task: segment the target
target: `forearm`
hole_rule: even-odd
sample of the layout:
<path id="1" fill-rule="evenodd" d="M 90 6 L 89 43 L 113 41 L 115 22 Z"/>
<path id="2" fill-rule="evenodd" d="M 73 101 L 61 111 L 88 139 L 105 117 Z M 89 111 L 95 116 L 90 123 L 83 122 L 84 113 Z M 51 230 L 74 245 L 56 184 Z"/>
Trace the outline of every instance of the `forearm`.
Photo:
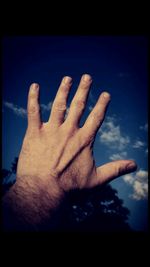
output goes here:
<path id="1" fill-rule="evenodd" d="M 5 230 L 18 230 L 22 231 L 23 230 L 32 231 L 45 230 L 49 229 L 54 228 L 54 221 L 55 214 L 61 203 L 64 196 L 64 194 L 57 186 L 54 182 L 52 184 L 51 179 L 42 179 L 38 177 L 25 176 L 23 177 L 18 177 L 16 182 L 4 197 L 2 202 L 3 212 L 3 225 Z"/>

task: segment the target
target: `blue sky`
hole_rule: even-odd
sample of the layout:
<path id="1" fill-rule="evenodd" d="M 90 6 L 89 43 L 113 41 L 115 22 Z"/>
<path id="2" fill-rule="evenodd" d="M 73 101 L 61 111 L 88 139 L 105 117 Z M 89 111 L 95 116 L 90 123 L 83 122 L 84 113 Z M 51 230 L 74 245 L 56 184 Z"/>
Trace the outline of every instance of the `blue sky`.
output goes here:
<path id="1" fill-rule="evenodd" d="M 147 88 L 148 84 L 147 55 L 147 39 L 142 36 L 13 36 L 3 38 L 3 57 L 2 61 L 3 67 L 3 104 L 2 108 L 3 124 L 2 132 L 3 144 L 3 168 L 9 168 L 15 156 L 18 156 L 26 128 L 27 123 L 26 116 L 26 109 L 28 89 L 32 82 L 36 82 L 40 84 L 40 100 L 42 108 L 42 114 L 44 122 L 48 119 L 51 106 L 58 88 L 59 83 L 63 76 L 68 75 L 73 78 L 73 84 L 68 103 L 68 108 L 82 74 L 89 73 L 93 79 L 93 83 L 85 112 L 82 119 L 82 124 L 96 102 L 99 95 L 102 91 L 107 90 L 111 95 L 111 102 L 107 114 L 106 119 L 97 135 L 94 147 L 94 153 L 97 166 L 112 160 L 124 158 L 133 159 L 138 163 L 138 170 L 132 174 L 121 177 L 111 183 L 112 186 L 118 190 L 118 196 L 124 200 L 124 205 L 128 207 L 131 213 L 129 221 L 132 227 L 138 231 L 147 229 L 147 200 L 148 188 L 147 184 L 148 172 L 148 146 L 147 142 L 148 128 L 148 102 L 147 104 L 148 95 Z"/>

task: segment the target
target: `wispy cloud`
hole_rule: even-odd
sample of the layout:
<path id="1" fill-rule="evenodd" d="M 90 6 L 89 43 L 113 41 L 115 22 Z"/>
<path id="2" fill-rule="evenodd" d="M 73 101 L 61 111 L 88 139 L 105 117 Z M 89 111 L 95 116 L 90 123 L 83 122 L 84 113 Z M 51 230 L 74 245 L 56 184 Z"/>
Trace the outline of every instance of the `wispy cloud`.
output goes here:
<path id="1" fill-rule="evenodd" d="M 133 144 L 133 148 L 135 148 L 139 149 L 144 147 L 145 145 L 145 143 L 140 140 L 139 140 L 135 141 L 135 143 Z"/>
<path id="2" fill-rule="evenodd" d="M 124 150 L 129 143 L 130 143 L 130 139 L 129 136 L 125 135 L 122 134 L 121 130 L 119 125 L 116 125 L 116 123 L 114 117 L 107 117 L 105 121 L 99 131 L 100 135 L 100 142 L 104 144 L 110 148 L 112 148 L 116 149 L 120 151 Z"/>
<path id="3" fill-rule="evenodd" d="M 21 118 L 26 118 L 27 113 L 26 109 L 25 109 L 14 104 L 10 102 L 4 102 L 4 106 L 13 111 L 13 113 L 17 115 L 18 116 L 23 117 Z"/>
<path id="4" fill-rule="evenodd" d="M 111 160 L 118 160 L 125 159 L 127 156 L 127 152 L 126 151 L 122 151 L 124 152 L 116 153 L 112 154 L 109 158 Z"/>
<path id="5" fill-rule="evenodd" d="M 128 174 L 124 176 L 123 179 L 125 182 L 132 185 L 134 183 L 134 179 L 133 174 Z"/>
<path id="6" fill-rule="evenodd" d="M 50 111 L 52 107 L 53 101 L 50 101 L 47 105 L 45 104 L 41 104 L 40 106 L 43 112 L 48 111 Z"/>
<path id="7" fill-rule="evenodd" d="M 16 115 L 23 118 L 26 118 L 27 114 L 27 110 L 17 105 L 16 105 L 13 103 L 5 101 L 4 104 L 5 107 L 9 109 Z M 50 102 L 46 105 L 47 104 L 42 104 L 40 105 L 42 112 L 50 111 L 53 103 L 52 101 Z"/>
<path id="8" fill-rule="evenodd" d="M 133 188 L 133 193 L 129 196 L 132 198 L 136 200 L 146 199 L 148 196 L 148 172 L 145 170 L 140 169 L 140 170 L 135 173 L 125 175 L 123 178 L 123 180 Z"/>
<path id="9" fill-rule="evenodd" d="M 139 127 L 141 131 L 142 130 L 147 131 L 148 129 L 148 124 L 147 123 L 144 125 Z"/>

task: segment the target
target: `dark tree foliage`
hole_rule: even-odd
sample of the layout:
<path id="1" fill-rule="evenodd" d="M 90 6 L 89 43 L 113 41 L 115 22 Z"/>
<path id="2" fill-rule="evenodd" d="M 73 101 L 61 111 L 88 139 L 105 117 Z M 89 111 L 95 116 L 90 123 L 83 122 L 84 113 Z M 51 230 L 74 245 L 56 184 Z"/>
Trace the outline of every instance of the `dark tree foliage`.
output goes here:
<path id="1" fill-rule="evenodd" d="M 4 169 L 2 169 L 2 177 L 1 175 L 2 179 L 2 195 L 4 195 L 14 183 L 16 181 L 9 179 L 12 174 L 16 174 L 17 169 L 18 157 L 15 157 L 15 158 L 11 165 L 11 169 L 10 170 Z"/>
<path id="2" fill-rule="evenodd" d="M 11 173 L 12 172 L 6 169 L 2 169 L 2 174 L 1 179 L 2 177 L 2 183 L 6 178 L 10 177 Z"/>
<path id="3" fill-rule="evenodd" d="M 103 186 L 94 188 L 89 190 L 75 190 L 68 193 L 67 200 L 67 204 L 62 214 L 62 220 L 61 225 L 62 223 L 64 231 L 80 231 L 84 232 L 88 231 L 96 232 L 127 231 L 131 230 L 127 222 L 129 214 L 129 210 L 123 206 L 123 201 L 117 197 L 117 191 L 107 184 Z"/>
<path id="4" fill-rule="evenodd" d="M 15 157 L 15 158 L 11 165 L 11 173 L 12 173 L 16 174 L 18 161 L 18 157 Z"/>
<path id="5" fill-rule="evenodd" d="M 102 186 L 98 186 L 92 189 L 77 190 L 73 190 L 68 193 L 67 194 L 66 200 L 62 206 L 61 212 L 59 218 L 60 223 L 58 227 L 60 231 L 94 232 L 112 232 L 132 231 L 127 222 L 129 214 L 129 210 L 123 206 L 123 200 L 119 199 L 117 195 L 117 190 L 113 189 L 110 184 Z M 17 167 L 18 158 L 16 156 L 11 166 L 11 170 L 2 169 L 2 194 L 5 194 L 8 189 L 13 185 L 14 181 L 9 180 L 9 183 L 7 180 L 11 175 L 16 173 Z"/>

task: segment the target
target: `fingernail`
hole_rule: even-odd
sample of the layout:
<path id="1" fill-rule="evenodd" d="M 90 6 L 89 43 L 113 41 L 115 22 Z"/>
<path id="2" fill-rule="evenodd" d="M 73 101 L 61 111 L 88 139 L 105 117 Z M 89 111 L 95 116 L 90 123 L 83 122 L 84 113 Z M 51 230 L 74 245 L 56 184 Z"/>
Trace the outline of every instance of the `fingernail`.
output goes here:
<path id="1" fill-rule="evenodd" d="M 37 83 L 33 83 L 32 86 L 33 90 L 38 90 L 39 89 L 39 85 Z"/>
<path id="2" fill-rule="evenodd" d="M 92 80 L 91 76 L 87 74 L 84 74 L 82 77 L 83 81 L 88 82 Z"/>
<path id="3" fill-rule="evenodd" d="M 32 83 L 34 84 L 31 84 L 30 90 L 30 94 L 34 95 L 38 95 L 37 94 L 39 90 L 39 85 L 36 83 Z"/>
<path id="4" fill-rule="evenodd" d="M 136 171 L 137 167 L 137 166 L 135 162 L 134 161 L 130 162 L 127 166 L 127 170 L 130 170 L 128 171 L 133 170 L 135 169 Z"/>
<path id="5" fill-rule="evenodd" d="M 71 83 L 72 79 L 71 77 L 67 76 L 63 78 L 63 82 L 66 84 L 67 84 Z"/>
<path id="6" fill-rule="evenodd" d="M 110 99 L 110 94 L 108 92 L 104 92 L 103 95 L 104 98 L 106 99 Z"/>

